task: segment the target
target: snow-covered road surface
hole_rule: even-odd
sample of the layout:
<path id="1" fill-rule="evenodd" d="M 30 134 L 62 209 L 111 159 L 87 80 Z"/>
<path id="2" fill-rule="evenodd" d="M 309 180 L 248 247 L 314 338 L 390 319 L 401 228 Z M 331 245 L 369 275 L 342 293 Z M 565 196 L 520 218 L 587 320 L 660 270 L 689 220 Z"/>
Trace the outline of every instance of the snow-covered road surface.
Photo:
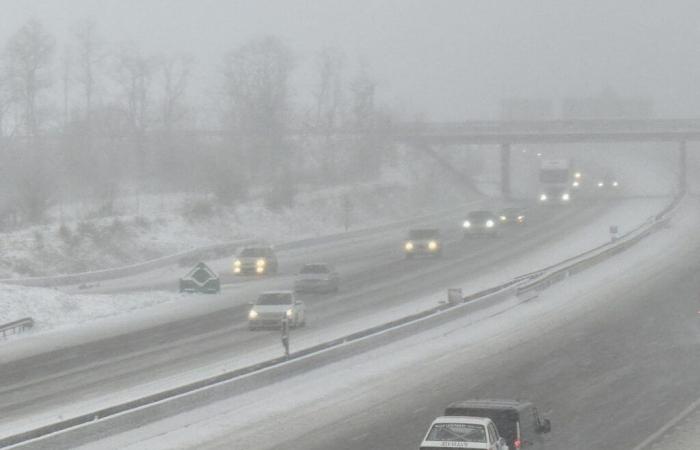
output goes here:
<path id="1" fill-rule="evenodd" d="M 80 447 L 84 449 L 229 449 L 337 449 L 380 448 L 384 450 L 414 448 L 428 424 L 449 402 L 465 398 L 506 397 L 531 399 L 553 420 L 553 432 L 550 439 L 551 449 L 631 449 L 685 408 L 700 389 L 700 325 L 697 318 L 699 281 L 695 275 L 700 267 L 700 238 L 695 231 L 700 218 L 697 199 L 684 207 L 669 229 L 660 231 L 638 246 L 545 292 L 540 298 L 478 324 L 458 320 L 364 354 L 312 370 L 274 385 L 226 399 Z M 673 286 L 674 298 L 663 297 Z"/>

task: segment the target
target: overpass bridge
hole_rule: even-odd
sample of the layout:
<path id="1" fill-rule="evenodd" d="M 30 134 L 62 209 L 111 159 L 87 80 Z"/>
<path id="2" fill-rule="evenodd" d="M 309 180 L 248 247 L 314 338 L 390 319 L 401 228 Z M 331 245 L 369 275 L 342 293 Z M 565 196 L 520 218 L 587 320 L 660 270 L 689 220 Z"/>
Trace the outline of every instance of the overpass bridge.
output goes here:
<path id="1" fill-rule="evenodd" d="M 437 145 L 471 144 L 476 145 L 495 145 L 500 147 L 501 159 L 501 190 L 504 197 L 510 197 L 511 153 L 511 146 L 519 144 L 564 144 L 587 143 L 648 143 L 652 142 L 665 143 L 678 143 L 679 188 L 684 191 L 687 185 L 687 142 L 700 141 L 700 119 L 647 119 L 641 120 L 621 119 L 592 120 L 519 121 L 475 121 L 444 123 L 398 123 L 374 132 L 396 141 L 428 150 Z"/>

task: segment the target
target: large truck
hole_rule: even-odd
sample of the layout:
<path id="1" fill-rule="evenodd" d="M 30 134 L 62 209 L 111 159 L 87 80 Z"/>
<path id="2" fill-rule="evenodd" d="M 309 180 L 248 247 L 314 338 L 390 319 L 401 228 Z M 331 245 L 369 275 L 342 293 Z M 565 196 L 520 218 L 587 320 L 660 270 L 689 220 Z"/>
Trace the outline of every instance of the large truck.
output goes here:
<path id="1" fill-rule="evenodd" d="M 573 179 L 570 160 L 561 158 L 563 159 L 542 159 L 539 174 L 539 195 L 538 199 L 541 204 L 568 204 L 572 197 L 571 190 Z"/>

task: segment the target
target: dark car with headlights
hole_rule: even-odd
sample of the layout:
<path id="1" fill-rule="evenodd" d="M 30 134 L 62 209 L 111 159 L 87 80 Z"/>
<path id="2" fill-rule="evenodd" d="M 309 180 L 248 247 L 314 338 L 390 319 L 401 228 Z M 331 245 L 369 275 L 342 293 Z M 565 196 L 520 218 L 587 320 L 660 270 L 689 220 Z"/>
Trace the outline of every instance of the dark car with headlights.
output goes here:
<path id="1" fill-rule="evenodd" d="M 415 229 L 408 232 L 408 237 L 404 243 L 404 251 L 406 258 L 412 258 L 415 256 L 442 256 L 442 245 L 440 233 L 439 229 Z"/>
<path id="2" fill-rule="evenodd" d="M 500 211 L 498 215 L 499 223 L 502 225 L 521 225 L 525 224 L 527 219 L 527 215 L 525 209 L 521 208 L 517 208 L 506 208 Z"/>
<path id="3" fill-rule="evenodd" d="M 464 235 L 466 237 L 482 235 L 489 236 L 497 236 L 499 233 L 499 221 L 497 216 L 490 211 L 481 210 L 470 212 L 462 224 Z"/>
<path id="4" fill-rule="evenodd" d="M 278 270 L 278 261 L 274 250 L 269 246 L 260 246 L 258 247 L 245 247 L 239 254 L 233 263 L 233 273 L 243 275 L 243 274 L 260 275 L 275 274 Z"/>

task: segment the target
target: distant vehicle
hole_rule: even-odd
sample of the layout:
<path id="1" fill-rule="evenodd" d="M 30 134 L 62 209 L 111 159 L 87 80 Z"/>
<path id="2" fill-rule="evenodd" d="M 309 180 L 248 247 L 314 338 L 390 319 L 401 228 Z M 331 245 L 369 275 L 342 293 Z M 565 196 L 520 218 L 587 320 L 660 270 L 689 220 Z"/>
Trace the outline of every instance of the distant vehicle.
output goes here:
<path id="1" fill-rule="evenodd" d="M 203 293 L 220 293 L 220 280 L 216 273 L 209 268 L 205 263 L 199 261 L 184 277 L 179 280 L 179 290 L 181 293 L 185 292 L 194 293 L 198 292 Z"/>
<path id="2" fill-rule="evenodd" d="M 339 289 L 340 278 L 338 273 L 331 265 L 323 263 L 315 263 L 311 264 L 305 264 L 301 269 L 297 275 L 294 282 L 294 290 L 299 293 L 304 292 L 337 292 Z"/>
<path id="3" fill-rule="evenodd" d="M 286 317 L 291 327 L 302 327 L 306 325 L 305 314 L 305 306 L 303 302 L 297 299 L 292 291 L 269 291 L 261 294 L 256 301 L 252 304 L 248 314 L 248 324 L 251 331 L 259 328 L 272 327 L 277 328 L 281 327 L 282 320 Z"/>
<path id="4" fill-rule="evenodd" d="M 571 189 L 573 181 L 570 167 L 570 163 L 568 159 L 546 159 L 541 161 L 541 165 L 539 174 L 540 192 L 538 199 L 541 204 L 568 204 L 571 200 Z"/>
<path id="5" fill-rule="evenodd" d="M 245 247 L 234 261 L 233 266 L 233 270 L 234 274 L 255 274 L 259 275 L 268 274 L 275 274 L 278 270 L 278 261 L 274 251 L 271 246 L 260 246 L 256 247 Z"/>
<path id="6" fill-rule="evenodd" d="M 597 187 L 602 190 L 614 191 L 620 187 L 619 181 L 614 177 L 608 174 L 597 182 Z"/>
<path id="7" fill-rule="evenodd" d="M 491 211 L 473 211 L 468 214 L 466 219 L 463 221 L 462 225 L 464 233 L 464 237 L 467 237 L 475 235 L 482 235 L 497 236 L 499 232 L 498 230 L 499 226 L 498 219 Z"/>
<path id="8" fill-rule="evenodd" d="M 573 174 L 573 180 L 571 181 L 571 185 L 572 189 L 576 190 L 580 190 L 582 188 L 584 181 L 583 173 L 580 171 L 574 171 Z"/>
<path id="9" fill-rule="evenodd" d="M 527 219 L 526 210 L 522 208 L 505 208 L 499 212 L 499 222 L 503 225 L 520 225 L 525 224 Z"/>
<path id="10" fill-rule="evenodd" d="M 428 256 L 441 256 L 442 252 L 441 237 L 438 229 L 415 229 L 409 231 L 408 238 L 404 244 L 404 252 L 407 258 L 412 258 L 415 256 L 427 255 Z"/>
<path id="11" fill-rule="evenodd" d="M 551 424 L 549 420 L 541 417 L 532 403 L 509 400 L 469 400 L 452 403 L 445 410 L 444 416 L 467 416 L 487 417 L 494 421 L 499 431 L 510 448 L 515 449 L 525 448 L 533 450 L 549 449 L 543 435 L 551 432 Z"/>
<path id="12" fill-rule="evenodd" d="M 420 450 L 432 450 L 446 448 L 462 448 L 492 450 L 510 450 L 505 440 L 499 434 L 497 427 L 490 418 L 465 416 L 461 417 L 452 416 L 448 417 L 438 417 L 432 423 L 420 446 Z"/>

